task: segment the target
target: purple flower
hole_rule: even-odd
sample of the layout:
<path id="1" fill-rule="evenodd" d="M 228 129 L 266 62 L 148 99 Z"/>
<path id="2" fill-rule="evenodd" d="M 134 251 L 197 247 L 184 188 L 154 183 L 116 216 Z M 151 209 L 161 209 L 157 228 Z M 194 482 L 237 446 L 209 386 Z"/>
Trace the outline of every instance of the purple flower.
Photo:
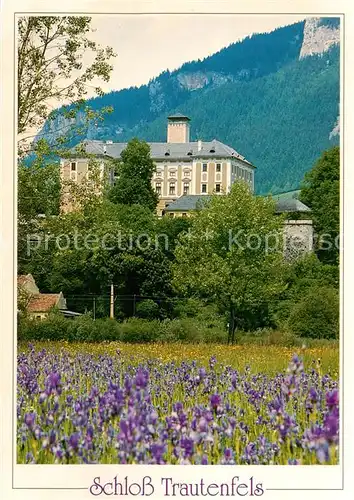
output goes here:
<path id="1" fill-rule="evenodd" d="M 36 418 L 36 414 L 32 412 L 30 413 L 26 413 L 24 419 L 25 424 L 29 427 L 28 428 L 32 430 L 34 426 Z"/>
<path id="2" fill-rule="evenodd" d="M 313 404 L 317 402 L 318 400 L 318 394 L 315 388 L 313 387 L 311 387 L 309 393 L 308 398 Z"/>
<path id="3" fill-rule="evenodd" d="M 180 445 L 181 447 L 184 451 L 184 458 L 187 458 L 192 456 L 194 448 L 194 443 L 193 439 L 186 437 L 182 437 L 180 441 Z"/>
<path id="4" fill-rule="evenodd" d="M 339 405 L 339 393 L 337 389 L 336 389 L 332 391 L 331 391 L 326 394 L 326 401 L 327 405 L 330 409 Z"/>
<path id="5" fill-rule="evenodd" d="M 316 455 L 320 463 L 324 463 L 329 461 L 329 446 L 328 442 L 324 439 L 322 439 L 317 443 L 316 450 Z"/>
<path id="6" fill-rule="evenodd" d="M 69 445 L 75 450 L 77 450 L 79 445 L 79 441 L 80 437 L 79 433 L 74 433 L 70 436 L 69 441 Z"/>
<path id="7" fill-rule="evenodd" d="M 162 464 L 164 463 L 163 458 L 163 456 L 165 452 L 165 445 L 160 443 L 155 443 L 151 445 L 151 453 L 153 457 L 157 464 Z"/>
<path id="8" fill-rule="evenodd" d="M 216 394 L 214 394 L 210 397 L 210 401 L 211 407 L 216 410 L 221 403 L 221 399 L 220 395 Z"/>
<path id="9" fill-rule="evenodd" d="M 288 461 L 288 465 L 299 465 L 300 463 L 300 461 L 296 459 L 293 459 L 289 458 Z"/>
<path id="10" fill-rule="evenodd" d="M 213 369 L 217 362 L 217 360 L 215 356 L 211 356 L 209 360 L 209 365 L 211 370 L 213 370 Z"/>

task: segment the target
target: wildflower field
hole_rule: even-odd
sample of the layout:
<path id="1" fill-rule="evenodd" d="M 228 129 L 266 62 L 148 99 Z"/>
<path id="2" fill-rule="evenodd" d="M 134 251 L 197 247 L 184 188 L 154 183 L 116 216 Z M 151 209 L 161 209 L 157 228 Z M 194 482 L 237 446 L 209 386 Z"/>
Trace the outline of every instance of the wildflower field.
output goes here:
<path id="1" fill-rule="evenodd" d="M 98 344 L 70 344 L 63 342 L 40 342 L 18 347 L 17 402 L 17 463 L 47 463 L 202 464 L 336 464 L 339 460 L 339 406 L 338 373 L 339 353 L 337 348 L 321 348 L 303 349 L 295 355 L 292 349 L 275 346 L 244 346 L 104 343 Z"/>

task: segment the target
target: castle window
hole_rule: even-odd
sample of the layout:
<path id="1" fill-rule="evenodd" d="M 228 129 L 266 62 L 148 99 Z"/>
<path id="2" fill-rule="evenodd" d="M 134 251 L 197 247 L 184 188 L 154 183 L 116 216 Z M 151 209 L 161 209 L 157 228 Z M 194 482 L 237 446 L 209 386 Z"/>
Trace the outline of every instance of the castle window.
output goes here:
<path id="1" fill-rule="evenodd" d="M 207 163 L 203 163 L 202 167 L 202 171 L 205 172 L 207 172 Z"/>
<path id="2" fill-rule="evenodd" d="M 156 187 L 156 193 L 159 195 L 161 195 L 161 183 L 156 183 L 155 189 Z"/>
<path id="3" fill-rule="evenodd" d="M 202 186 L 202 188 L 201 192 L 203 193 L 207 193 L 207 184 L 202 184 L 201 188 Z"/>
<path id="4" fill-rule="evenodd" d="M 184 183 L 183 188 L 183 193 L 184 195 L 188 195 L 189 193 L 189 183 Z"/>
<path id="5" fill-rule="evenodd" d="M 174 213 L 169 213 L 169 217 L 174 218 Z"/>
<path id="6" fill-rule="evenodd" d="M 187 217 L 187 213 L 182 213 L 182 217 Z"/>
<path id="7" fill-rule="evenodd" d="M 76 171 L 76 164 L 77 166 L 76 162 L 71 162 L 71 171 Z"/>
<path id="8" fill-rule="evenodd" d="M 171 195 L 175 195 L 175 183 L 170 183 L 169 188 L 169 194 Z"/>
<path id="9" fill-rule="evenodd" d="M 215 189 L 216 192 L 219 193 L 221 192 L 221 185 L 220 184 L 216 184 Z"/>
<path id="10" fill-rule="evenodd" d="M 221 165 L 222 164 L 218 163 L 216 165 L 216 172 L 221 172 Z"/>

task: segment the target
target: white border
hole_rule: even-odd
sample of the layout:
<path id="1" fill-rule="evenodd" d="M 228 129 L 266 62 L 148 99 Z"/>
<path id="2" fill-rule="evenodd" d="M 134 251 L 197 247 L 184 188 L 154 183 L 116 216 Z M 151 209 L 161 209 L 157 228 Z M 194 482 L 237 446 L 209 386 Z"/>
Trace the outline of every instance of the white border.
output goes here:
<path id="1" fill-rule="evenodd" d="M 2 348 L 1 405 L 4 410 L 1 414 L 2 450 L 1 488 L 5 498 L 63 498 L 90 498 L 88 490 L 40 490 L 36 488 L 76 488 L 89 487 L 94 477 L 100 475 L 108 481 L 128 467 L 130 479 L 138 479 L 145 475 L 150 475 L 157 480 L 170 474 L 175 480 L 192 481 L 200 474 L 214 482 L 229 480 L 236 474 L 246 479 L 252 475 L 264 484 L 268 498 L 298 498 L 299 491 L 269 491 L 270 488 L 311 488 L 321 487 L 322 491 L 304 491 L 300 493 L 303 498 L 350 498 L 350 478 L 346 479 L 344 491 L 323 491 L 341 487 L 341 476 L 343 464 L 336 466 L 237 466 L 230 468 L 223 466 L 201 467 L 173 466 L 30 466 L 16 465 L 14 473 L 15 486 L 26 490 L 12 490 L 11 458 L 12 450 L 11 429 L 16 425 L 11 420 L 12 394 L 11 390 L 13 373 L 9 372 L 12 355 L 12 325 L 13 298 L 15 294 L 13 270 L 17 268 L 14 261 L 12 224 L 16 213 L 13 201 L 13 173 L 9 167 L 13 162 L 13 141 L 14 71 L 12 58 L 13 48 L 13 10 L 25 12 L 38 11 L 55 12 L 58 8 L 57 2 L 6 0 L 2 7 L 2 82 L 1 105 L 3 119 L 1 135 L 2 173 L 1 193 L 2 213 L 2 281 L 0 305 L 3 330 L 1 336 Z M 180 1 L 104 1 L 100 2 L 82 1 L 72 2 L 61 0 L 60 11 L 77 13 L 105 11 L 109 12 L 202 12 L 269 13 L 273 12 L 292 13 L 306 12 L 310 15 L 332 15 L 345 12 L 346 46 L 354 49 L 353 39 L 354 29 L 352 13 L 348 2 L 340 0 L 336 2 L 322 1 L 312 2 L 308 1 L 288 2 L 277 0 L 270 2 L 258 2 L 251 0 L 234 5 L 233 1 Z M 348 334 L 345 340 L 346 374 L 346 405 L 342 404 L 345 426 L 344 470 L 349 471 L 353 462 L 353 448 L 350 444 L 351 434 L 350 424 L 353 407 L 349 378 L 352 368 L 353 338 L 350 334 L 352 308 L 350 300 L 350 280 L 347 275 L 352 271 L 348 257 L 345 261 L 346 279 L 342 285 L 345 292 L 346 316 L 341 315 L 342 322 Z M 351 55 L 347 49 L 345 56 L 346 86 L 346 103 L 345 136 L 349 142 L 354 131 L 352 114 L 347 110 L 352 109 L 353 99 L 348 82 L 353 64 L 350 60 Z M 346 169 L 342 174 L 346 204 L 346 221 L 350 216 L 350 183 L 353 179 L 354 158 L 349 143 L 345 155 Z M 345 237 L 346 255 L 350 254 L 353 242 L 349 226 Z M 341 100 L 341 117 L 342 169 L 344 152 L 343 143 L 343 100 Z M 344 263 L 342 259 L 340 271 L 344 272 Z M 344 339 L 340 337 L 342 353 Z M 341 363 L 341 383 L 343 386 L 343 376 Z M 155 495 L 150 498 L 163 498 Z M 340 79 L 343 84 L 343 72 Z"/>

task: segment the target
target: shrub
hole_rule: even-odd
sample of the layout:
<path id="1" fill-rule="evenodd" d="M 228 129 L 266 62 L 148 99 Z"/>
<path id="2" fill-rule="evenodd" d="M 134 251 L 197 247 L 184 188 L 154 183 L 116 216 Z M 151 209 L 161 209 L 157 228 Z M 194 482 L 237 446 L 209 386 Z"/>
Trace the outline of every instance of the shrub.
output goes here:
<path id="1" fill-rule="evenodd" d="M 47 340 L 56 341 L 63 340 L 68 338 L 68 320 L 63 317 L 61 313 L 52 313 L 44 320 L 33 319 L 28 317 L 20 318 L 18 326 L 18 340 Z"/>
<path id="2" fill-rule="evenodd" d="M 295 335 L 301 337 L 330 339 L 338 338 L 339 330 L 339 296 L 338 291 L 334 288 L 326 287 L 312 288 L 300 301 L 293 306 L 288 321 L 288 329 Z"/>
<path id="3" fill-rule="evenodd" d="M 151 299 L 147 299 L 138 303 L 136 309 L 137 316 L 144 319 L 151 319 L 149 320 L 157 319 L 159 316 L 159 305 Z"/>
<path id="4" fill-rule="evenodd" d="M 93 320 L 90 315 L 83 315 L 72 320 L 65 318 L 61 313 L 53 313 L 43 320 L 39 320 L 28 318 L 21 318 L 18 324 L 18 338 L 20 341 L 35 340 L 48 340 L 55 341 L 66 340 L 72 342 L 84 342 L 115 341 L 121 340 L 122 333 L 121 326 L 117 321 L 108 319 L 109 318 Z"/>
<path id="5" fill-rule="evenodd" d="M 122 342 L 130 342 L 134 343 L 153 342 L 159 340 L 160 326 L 160 322 L 157 320 L 149 321 L 144 319 L 138 318 L 129 318 L 120 325 L 122 333 L 121 338 Z"/>

